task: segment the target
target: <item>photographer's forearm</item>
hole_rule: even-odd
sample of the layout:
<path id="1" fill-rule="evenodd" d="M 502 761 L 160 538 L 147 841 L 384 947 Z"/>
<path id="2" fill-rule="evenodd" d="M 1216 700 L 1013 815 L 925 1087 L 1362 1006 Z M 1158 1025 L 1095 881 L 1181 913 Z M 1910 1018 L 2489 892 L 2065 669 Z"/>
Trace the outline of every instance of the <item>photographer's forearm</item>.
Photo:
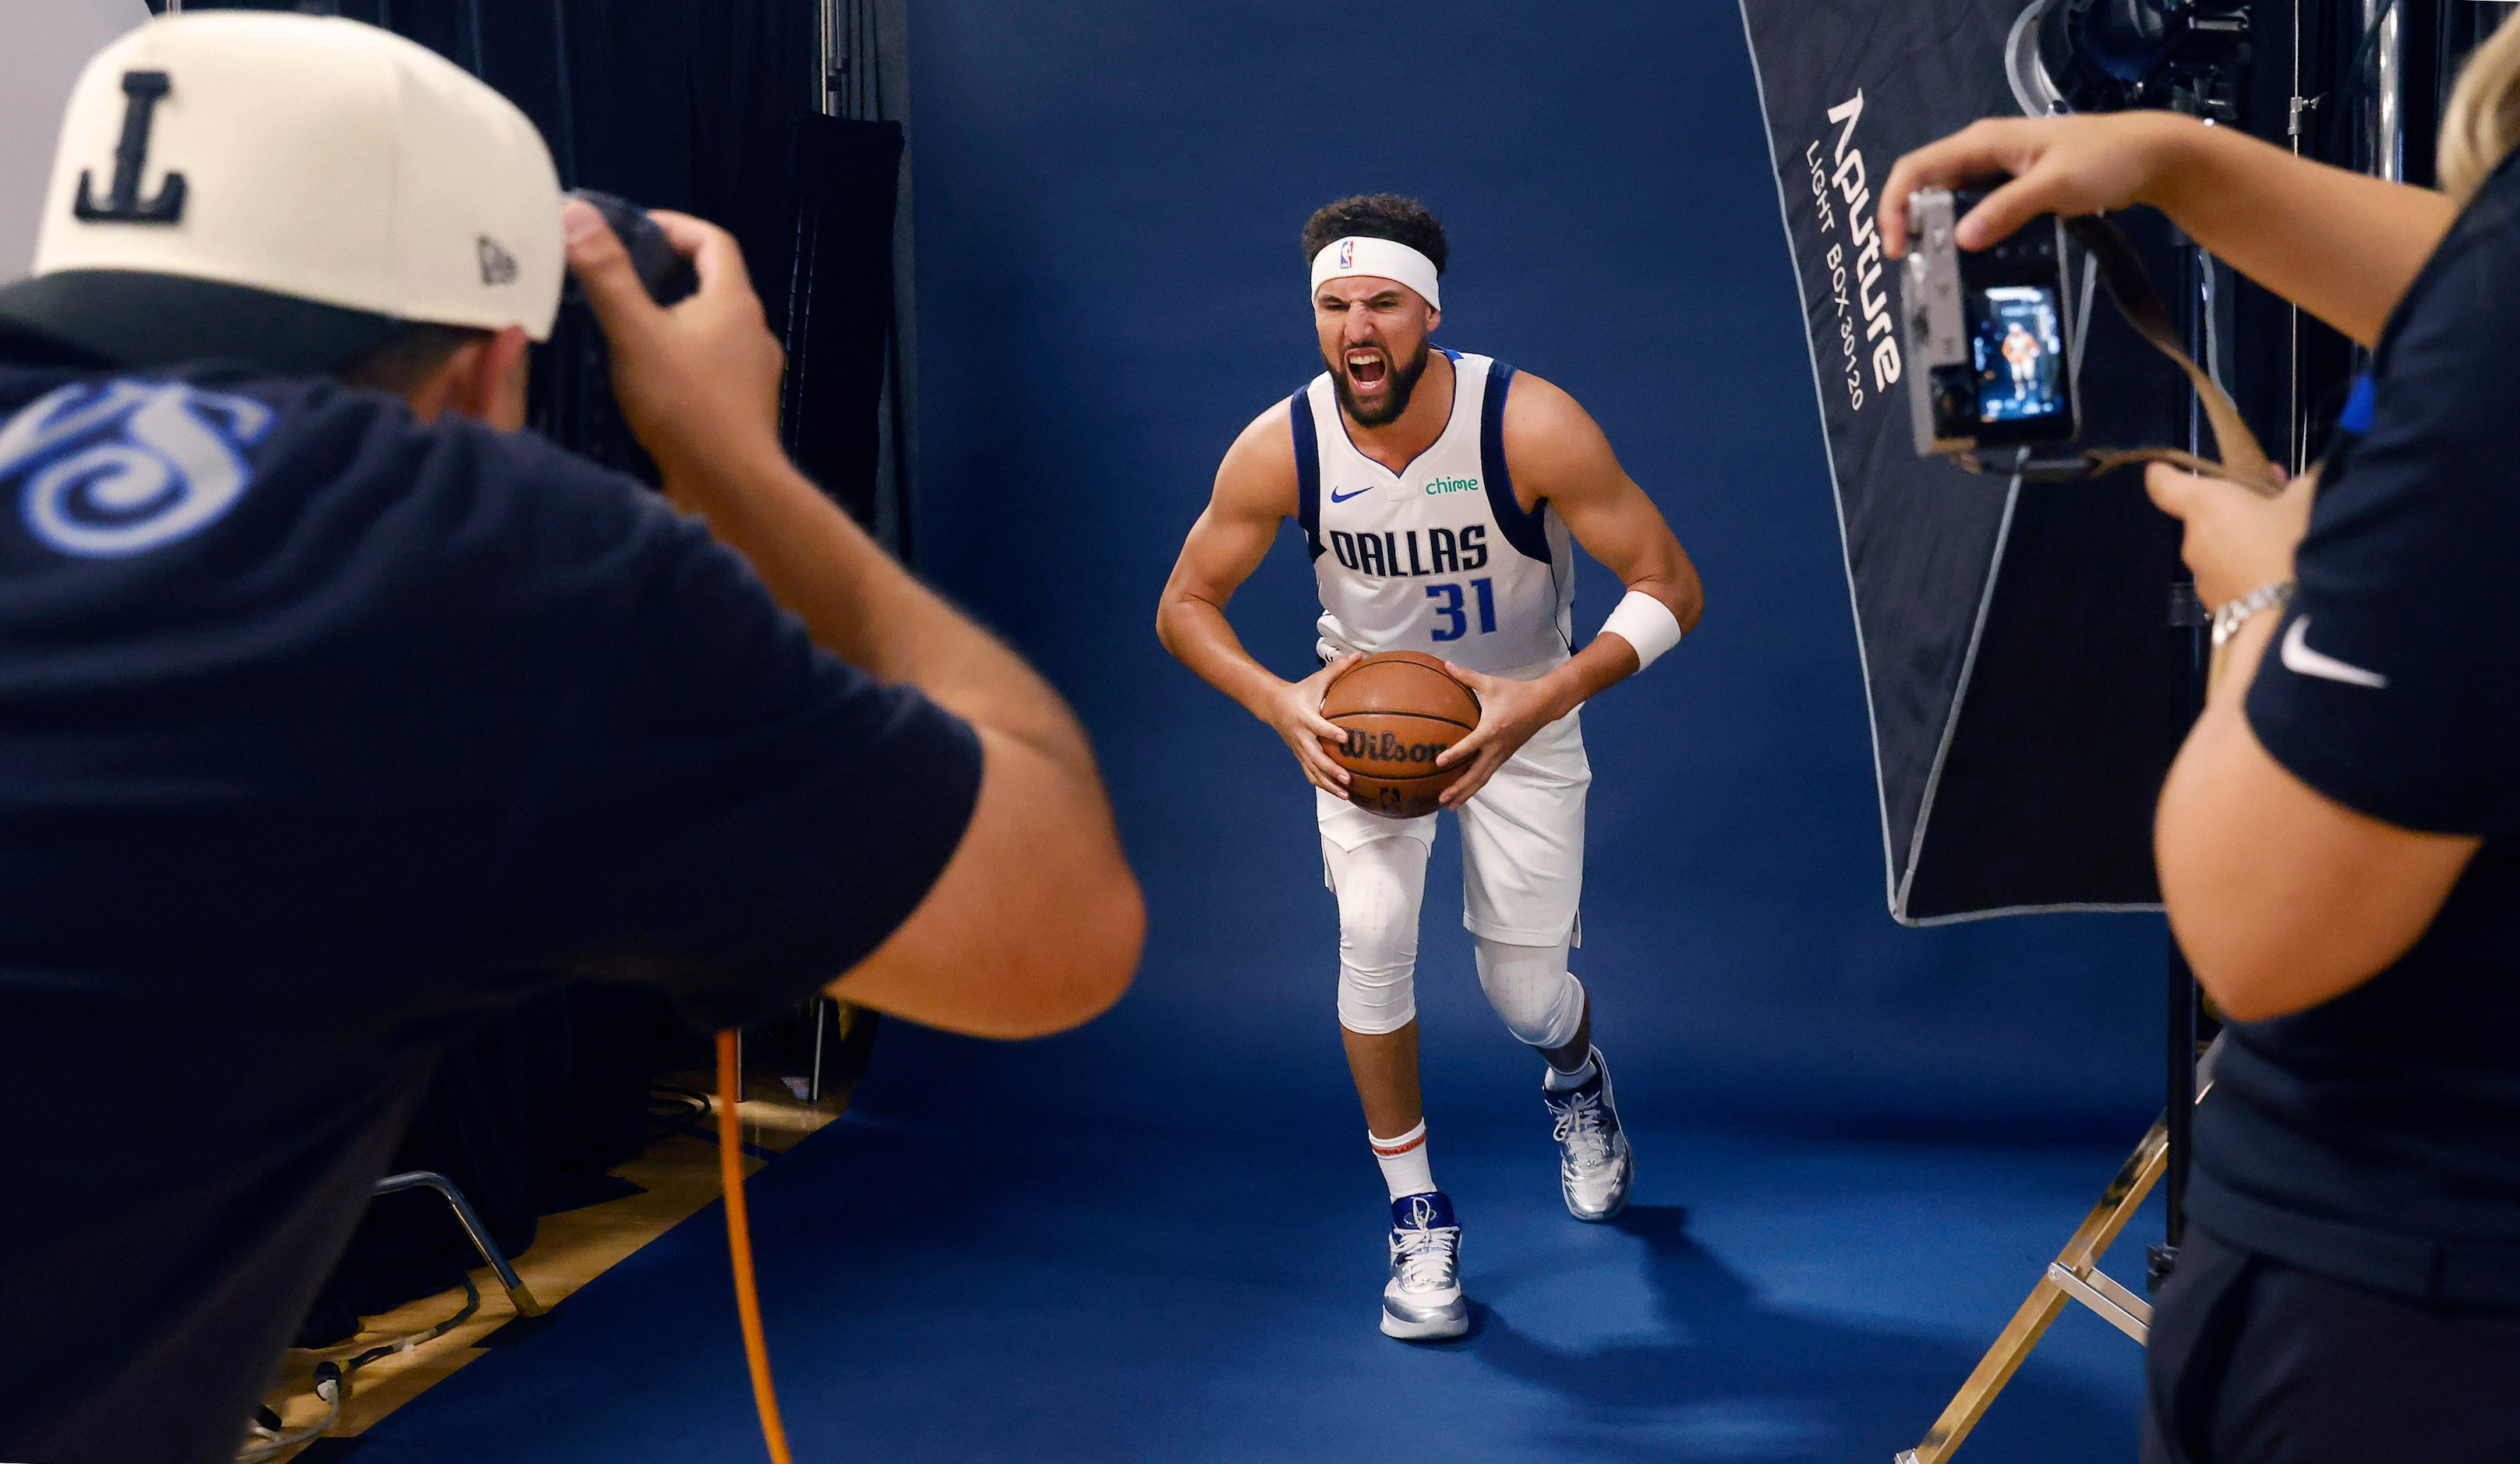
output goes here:
<path id="1" fill-rule="evenodd" d="M 703 516 L 717 539 L 743 555 L 780 602 L 802 618 L 816 642 L 883 681 L 914 684 L 947 710 L 1033 745 L 1063 766 L 1099 782 L 1089 744 L 1067 706 L 1023 661 L 915 579 L 773 448 L 744 458 L 713 460 L 705 470 L 667 471 L 668 493 L 678 505 Z"/>
<path id="2" fill-rule="evenodd" d="M 2390 312 L 2449 228 L 2457 208 L 2447 197 L 2435 191 L 2392 183 L 2300 158 L 2231 128 L 2208 126 L 2165 115 L 2158 120 L 2174 152 L 2144 198 L 2209 251 L 2263 287 L 2294 302 L 2362 344 L 2373 345 Z"/>

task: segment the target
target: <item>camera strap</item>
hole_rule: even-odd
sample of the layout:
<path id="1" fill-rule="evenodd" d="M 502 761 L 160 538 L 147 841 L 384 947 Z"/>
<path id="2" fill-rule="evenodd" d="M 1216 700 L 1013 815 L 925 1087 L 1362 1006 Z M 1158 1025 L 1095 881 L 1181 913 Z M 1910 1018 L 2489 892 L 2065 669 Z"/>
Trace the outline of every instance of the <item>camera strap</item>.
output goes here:
<path id="1" fill-rule="evenodd" d="M 2283 486 L 2283 476 L 2267 456 L 2224 389 L 2185 352 L 2168 313 L 2134 247 L 2115 222 L 2102 214 L 2065 219 L 2064 227 L 2096 263 L 2099 281 L 2122 317 L 2154 347 L 2180 366 L 2190 382 L 2207 416 L 2223 458 L 2219 461 L 2172 447 L 2088 449 L 2069 457 L 2033 461 L 2025 451 L 2016 463 L 1984 460 L 1974 454 L 1961 455 L 1964 464 L 1976 471 L 2019 476 L 2029 481 L 2056 481 L 2094 477 L 2132 464 L 2161 462 L 2236 483 L 2264 496 L 2274 496 Z"/>

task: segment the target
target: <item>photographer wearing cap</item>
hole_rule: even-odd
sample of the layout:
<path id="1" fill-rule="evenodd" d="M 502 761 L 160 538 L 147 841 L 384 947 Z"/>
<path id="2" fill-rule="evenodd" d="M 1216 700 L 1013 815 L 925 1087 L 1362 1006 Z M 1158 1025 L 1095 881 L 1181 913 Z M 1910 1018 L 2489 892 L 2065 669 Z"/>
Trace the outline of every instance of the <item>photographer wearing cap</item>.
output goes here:
<path id="1" fill-rule="evenodd" d="M 2156 465 L 2148 489 L 2185 527 L 2184 556 L 2215 618 L 2223 673 L 2169 775 L 2157 811 L 2156 851 L 2171 928 L 2230 1027 L 2197 1123 L 2187 1240 L 2151 1323 L 2145 1458 L 2228 1464 L 2419 1458 L 2430 1464 L 2520 1459 L 2520 173 L 2506 160 L 2520 127 L 2520 29 L 2507 25 L 2472 60 L 2446 113 L 2439 194 L 2318 165 L 2227 129 L 2161 113 L 1983 122 L 1901 160 L 1885 189 L 1881 225 L 1890 253 L 1905 253 L 1904 200 L 1916 188 L 2012 174 L 1957 231 L 1961 248 L 1982 248 L 2035 217 L 2152 205 L 2232 266 L 2374 350 L 2371 375 L 2347 411 L 2341 449 L 2274 499 Z"/>
<path id="2" fill-rule="evenodd" d="M 344 21 L 222 11 L 149 23 L 96 57 L 69 101 L 32 277 L 0 291 L 0 1067 L 22 1098 L 0 1221 L 0 1458 L 55 1464 L 204 1464 L 232 1457 L 259 1391 L 362 1210 L 436 1054 L 478 1018 L 577 976 L 650 984 L 712 1029 L 773 1015 L 820 990 L 968 1033 L 1022 1036 L 1080 1023 L 1117 997 L 1135 963 L 1144 918 L 1084 737 L 1063 705 L 1026 666 L 905 574 L 783 458 L 774 428 L 781 360 L 730 237 L 691 218 L 658 220 L 698 269 L 698 293 L 668 310 L 651 303 L 616 239 L 583 204 L 563 213 L 548 153 L 521 113 L 461 70 L 389 33 Z M 565 254 L 606 331 L 623 410 L 682 509 L 522 432 L 525 349 L 554 320 Z"/>

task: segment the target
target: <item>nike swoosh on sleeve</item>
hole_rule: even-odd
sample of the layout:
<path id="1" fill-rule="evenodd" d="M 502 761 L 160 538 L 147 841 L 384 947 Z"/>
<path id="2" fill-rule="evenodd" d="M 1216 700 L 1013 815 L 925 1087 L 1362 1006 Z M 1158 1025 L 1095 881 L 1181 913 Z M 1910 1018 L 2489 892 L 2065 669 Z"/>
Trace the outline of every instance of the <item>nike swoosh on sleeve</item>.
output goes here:
<path id="1" fill-rule="evenodd" d="M 2306 644 L 2306 632 L 2310 618 L 2304 615 L 2293 621 L 2280 642 L 2279 660 L 2286 668 L 2298 674 L 2375 689 L 2385 689 L 2390 681 L 2386 675 L 2359 667 L 2312 649 Z"/>

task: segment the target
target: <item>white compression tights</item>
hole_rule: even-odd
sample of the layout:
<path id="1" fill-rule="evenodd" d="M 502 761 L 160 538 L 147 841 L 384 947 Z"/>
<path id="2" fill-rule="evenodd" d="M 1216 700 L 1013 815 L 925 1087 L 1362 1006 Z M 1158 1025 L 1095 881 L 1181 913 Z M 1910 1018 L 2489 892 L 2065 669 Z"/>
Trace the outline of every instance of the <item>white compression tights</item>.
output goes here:
<path id="1" fill-rule="evenodd" d="M 1586 991 L 1568 970 L 1569 939 L 1551 946 L 1516 945 L 1476 938 L 1476 962 L 1481 984 L 1492 1005 L 1513 1035 L 1525 1043 L 1543 1049 L 1557 1049 L 1573 1041 L 1583 1022 Z"/>
<path id="2" fill-rule="evenodd" d="M 1325 838 L 1323 846 L 1340 915 L 1340 972 L 1336 1006 L 1341 1027 L 1362 1034 L 1389 1034 L 1415 1019 L 1414 982 L 1427 848 L 1414 837 L 1378 838 L 1351 851 Z"/>
<path id="3" fill-rule="evenodd" d="M 1394 1032 L 1416 1018 L 1414 984 L 1427 847 L 1414 837 L 1379 838 L 1350 851 L 1326 839 L 1322 845 L 1340 912 L 1340 971 L 1337 1005 L 1341 1027 L 1366 1035 Z M 1513 945 L 1478 938 L 1475 957 L 1482 989 L 1512 1034 L 1525 1043 L 1546 1049 L 1563 1046 L 1574 1038 L 1584 1014 L 1585 990 L 1568 970 L 1568 940 L 1550 946 Z"/>

